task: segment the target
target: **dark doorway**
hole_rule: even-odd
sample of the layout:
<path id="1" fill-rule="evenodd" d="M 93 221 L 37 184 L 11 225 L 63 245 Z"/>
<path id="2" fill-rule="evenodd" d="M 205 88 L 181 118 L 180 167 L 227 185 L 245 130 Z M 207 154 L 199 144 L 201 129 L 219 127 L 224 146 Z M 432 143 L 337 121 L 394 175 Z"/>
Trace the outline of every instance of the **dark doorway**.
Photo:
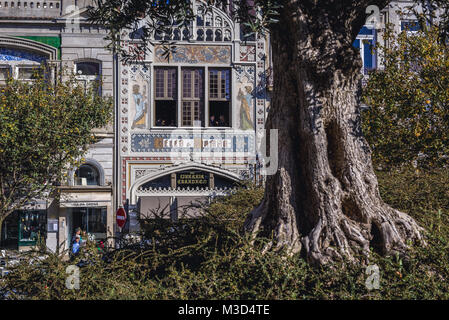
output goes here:
<path id="1" fill-rule="evenodd" d="M 84 231 L 91 235 L 95 237 L 96 240 L 105 240 L 107 236 L 106 226 L 107 222 L 107 211 L 105 207 L 99 208 L 71 208 L 71 224 L 68 236 L 71 242 L 76 229 L 76 228 L 80 227 L 82 231 Z"/>
<path id="2" fill-rule="evenodd" d="M 0 247 L 6 249 L 18 249 L 19 231 L 19 218 L 18 213 L 19 212 L 15 211 L 6 218 L 2 225 L 2 230 L 0 238 Z"/>

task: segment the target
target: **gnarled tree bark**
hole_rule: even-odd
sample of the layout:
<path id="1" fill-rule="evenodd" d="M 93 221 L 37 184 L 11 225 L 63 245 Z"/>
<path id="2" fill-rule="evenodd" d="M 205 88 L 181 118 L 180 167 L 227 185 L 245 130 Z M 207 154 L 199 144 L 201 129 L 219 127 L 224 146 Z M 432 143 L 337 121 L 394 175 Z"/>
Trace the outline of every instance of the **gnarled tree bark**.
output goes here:
<path id="1" fill-rule="evenodd" d="M 377 180 L 372 165 L 369 147 L 361 132 L 360 103 L 361 78 L 359 54 L 351 45 L 366 18 L 365 7 L 376 1 L 284 1 L 279 22 L 271 28 L 274 71 L 274 96 L 267 120 L 267 129 L 278 129 L 279 139 L 278 163 L 280 168 L 275 175 L 267 177 L 265 196 L 262 204 L 251 213 L 244 227 L 252 233 L 274 238 L 271 247 L 278 248 L 287 248 L 293 253 L 301 251 L 310 263 L 321 264 L 342 259 L 356 260 L 360 256 L 367 256 L 371 247 L 381 254 L 406 254 L 409 243 L 422 239 L 421 229 L 411 217 L 386 205 L 380 197 Z M 379 7 L 386 5 L 389 1 L 377 1 Z"/>

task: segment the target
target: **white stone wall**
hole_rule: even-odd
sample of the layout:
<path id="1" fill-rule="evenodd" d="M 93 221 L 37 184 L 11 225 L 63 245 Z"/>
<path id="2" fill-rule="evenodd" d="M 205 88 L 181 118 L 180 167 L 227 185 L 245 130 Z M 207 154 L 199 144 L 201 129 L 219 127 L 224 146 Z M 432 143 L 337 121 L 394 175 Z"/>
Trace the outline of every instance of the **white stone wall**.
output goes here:
<path id="1" fill-rule="evenodd" d="M 104 185 L 109 186 L 107 185 L 112 185 L 113 181 L 113 167 L 114 169 L 112 152 L 114 143 L 113 138 L 105 138 L 100 141 L 96 144 L 90 147 L 88 152 L 85 157 L 87 159 L 92 159 L 96 161 L 100 164 L 102 169 L 104 173 Z"/>
<path id="2" fill-rule="evenodd" d="M 100 63 L 103 83 L 102 88 L 102 94 L 113 96 L 113 58 L 111 53 L 105 49 L 106 43 L 103 39 L 105 34 L 104 30 L 81 23 L 80 29 L 72 29 L 61 16 L 65 15 L 67 6 L 75 4 L 75 1 L 63 1 L 64 7 L 61 1 L 53 1 L 49 0 L 45 1 L 48 5 L 53 2 L 54 6 L 52 10 L 45 11 L 42 1 L 34 1 L 34 10 L 6 10 L 0 7 L 0 35 L 5 36 L 17 37 L 30 36 L 43 36 L 60 37 L 61 41 L 60 54 L 61 62 L 69 68 L 73 68 L 73 63 L 78 60 L 92 60 Z M 114 127 L 112 123 L 107 127 L 94 130 L 95 134 L 102 139 L 94 145 L 90 146 L 85 158 L 98 166 L 104 177 L 104 184 L 96 190 L 88 187 L 84 190 L 82 186 L 64 187 L 64 193 L 70 195 L 74 193 L 79 194 L 80 200 L 90 199 L 94 201 L 104 200 L 107 208 L 107 231 L 109 236 L 113 235 L 114 229 L 114 211 L 112 197 L 112 190 L 114 166 Z M 49 233 L 47 239 L 47 246 L 54 252 L 58 247 L 63 250 L 63 243 L 66 249 L 69 245 L 66 238 L 67 232 L 66 209 L 55 201 L 50 201 L 47 213 L 48 219 L 59 219 L 59 233 Z M 77 1 L 77 6 L 83 7 L 87 1 Z M 60 4 L 59 10 L 55 10 L 55 2 Z M 37 8 L 37 2 L 41 2 L 42 7 Z M 50 20 L 49 15 L 56 19 Z M 30 17 L 34 18 L 30 24 Z M 25 1 L 21 0 L 22 6 Z"/>

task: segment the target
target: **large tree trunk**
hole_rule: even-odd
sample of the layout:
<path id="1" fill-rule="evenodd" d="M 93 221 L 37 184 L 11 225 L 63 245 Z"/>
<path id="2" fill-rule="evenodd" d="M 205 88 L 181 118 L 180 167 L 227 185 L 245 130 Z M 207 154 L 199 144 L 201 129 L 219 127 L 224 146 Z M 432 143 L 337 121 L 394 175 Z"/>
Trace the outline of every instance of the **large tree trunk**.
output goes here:
<path id="1" fill-rule="evenodd" d="M 288 248 L 292 253 L 301 251 L 310 263 L 321 264 L 345 258 L 354 260 L 359 256 L 367 256 L 371 247 L 381 254 L 406 253 L 408 241 L 421 240 L 420 228 L 411 217 L 386 205 L 379 195 L 377 179 L 372 166 L 369 147 L 361 132 L 360 107 L 360 58 L 351 45 L 353 35 L 349 35 L 345 24 L 358 19 L 349 16 L 331 17 L 324 7 L 308 11 L 295 1 L 288 1 L 282 10 L 279 23 L 271 30 L 274 70 L 274 96 L 267 122 L 267 129 L 279 129 L 278 173 L 267 177 L 265 196 L 261 205 L 250 214 L 245 226 L 250 232 L 273 238 L 272 248 Z M 361 27 L 360 22 L 355 21 L 355 28 Z M 336 12 L 343 9 L 335 8 Z"/>

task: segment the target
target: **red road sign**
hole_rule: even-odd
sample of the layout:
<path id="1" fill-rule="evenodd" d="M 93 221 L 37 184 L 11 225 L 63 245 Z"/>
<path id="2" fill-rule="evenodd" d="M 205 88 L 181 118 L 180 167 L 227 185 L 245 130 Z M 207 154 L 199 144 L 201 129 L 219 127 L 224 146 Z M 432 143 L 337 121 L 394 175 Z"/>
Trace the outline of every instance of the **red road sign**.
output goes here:
<path id="1" fill-rule="evenodd" d="M 117 210 L 116 219 L 117 225 L 121 228 L 123 228 L 126 222 L 126 218 L 127 218 L 126 212 L 124 208 L 120 208 Z"/>

